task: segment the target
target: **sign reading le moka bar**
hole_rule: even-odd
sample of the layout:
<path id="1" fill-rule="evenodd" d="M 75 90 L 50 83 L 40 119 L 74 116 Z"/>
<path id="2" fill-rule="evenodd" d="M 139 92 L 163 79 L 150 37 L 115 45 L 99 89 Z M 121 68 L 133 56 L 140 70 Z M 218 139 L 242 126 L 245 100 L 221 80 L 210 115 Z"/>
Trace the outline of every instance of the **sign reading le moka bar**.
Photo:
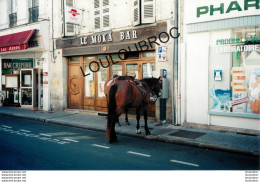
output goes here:
<path id="1" fill-rule="evenodd" d="M 112 31 L 100 32 L 88 35 L 88 36 L 77 37 L 76 39 L 71 39 L 65 40 L 60 39 L 56 41 L 56 47 L 59 49 L 72 49 L 77 52 L 79 53 L 77 54 L 82 54 L 87 53 L 85 54 L 108 52 L 116 52 L 121 49 L 120 45 L 125 44 L 129 44 L 143 40 L 145 40 L 150 37 L 153 37 L 150 39 L 156 39 L 155 35 L 156 36 L 158 35 L 162 32 L 166 32 L 167 30 L 167 26 L 166 22 L 161 22 L 156 24 L 156 26 L 147 27 L 143 28 L 137 28 L 129 29 L 118 31 Z M 100 46 L 105 47 L 107 48 L 105 49 L 100 49 Z M 76 50 L 72 48 L 75 47 L 80 48 Z M 63 55 L 66 52 L 68 51 L 63 51 Z M 72 50 L 68 52 L 72 54 Z M 164 36 L 162 33 L 162 37 Z"/>

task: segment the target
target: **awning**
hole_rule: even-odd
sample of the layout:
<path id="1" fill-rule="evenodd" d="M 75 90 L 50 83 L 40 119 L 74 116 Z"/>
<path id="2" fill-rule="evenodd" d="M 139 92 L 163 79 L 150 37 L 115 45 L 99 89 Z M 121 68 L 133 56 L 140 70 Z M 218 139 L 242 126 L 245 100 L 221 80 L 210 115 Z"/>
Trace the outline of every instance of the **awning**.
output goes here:
<path id="1" fill-rule="evenodd" d="M 25 32 L 20 32 L 12 34 L 1 36 L 0 37 L 0 53 L 3 52 L 15 51 L 27 49 L 28 47 L 27 42 L 28 44 L 28 42 L 32 36 L 36 29 L 32 29 L 34 30 L 23 31 Z"/>

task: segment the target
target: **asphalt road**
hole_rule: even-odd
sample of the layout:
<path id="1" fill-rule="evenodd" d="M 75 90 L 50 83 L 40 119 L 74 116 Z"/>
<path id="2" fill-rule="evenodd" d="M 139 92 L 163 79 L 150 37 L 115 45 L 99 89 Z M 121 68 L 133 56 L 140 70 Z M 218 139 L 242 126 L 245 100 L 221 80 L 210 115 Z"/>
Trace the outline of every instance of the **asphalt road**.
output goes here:
<path id="1" fill-rule="evenodd" d="M 118 136 L 119 141 L 111 146 L 106 138 L 105 133 L 57 125 L 19 118 L 8 117 L 0 115 L 0 170 L 259 170 L 259 158 L 254 156 L 249 156 L 219 151 L 210 150 L 199 148 L 146 140 L 138 138 L 123 136 Z"/>

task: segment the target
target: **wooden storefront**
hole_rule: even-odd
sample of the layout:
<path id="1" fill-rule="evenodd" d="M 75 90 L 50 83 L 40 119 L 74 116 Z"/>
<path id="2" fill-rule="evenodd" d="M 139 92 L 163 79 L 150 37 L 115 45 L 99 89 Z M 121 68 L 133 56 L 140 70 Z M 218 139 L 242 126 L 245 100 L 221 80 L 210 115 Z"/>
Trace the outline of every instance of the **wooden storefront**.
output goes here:
<path id="1" fill-rule="evenodd" d="M 68 57 L 68 108 L 77 109 L 93 110 L 102 111 L 107 111 L 107 105 L 104 92 L 104 84 L 106 80 L 116 74 L 119 75 L 124 75 L 135 74 L 137 79 L 141 79 L 145 78 L 152 77 L 152 73 L 155 68 L 155 51 L 150 51 L 148 52 L 133 52 L 129 54 L 127 59 L 123 60 L 119 58 L 118 54 L 112 54 L 111 57 L 104 55 L 97 55 L 75 56 Z M 150 101 L 149 108 L 149 115 L 154 116 L 155 114 L 155 103 Z M 81 69 L 82 67 L 85 75 L 90 74 L 84 77 Z M 115 64 L 112 64 L 112 59 Z"/>

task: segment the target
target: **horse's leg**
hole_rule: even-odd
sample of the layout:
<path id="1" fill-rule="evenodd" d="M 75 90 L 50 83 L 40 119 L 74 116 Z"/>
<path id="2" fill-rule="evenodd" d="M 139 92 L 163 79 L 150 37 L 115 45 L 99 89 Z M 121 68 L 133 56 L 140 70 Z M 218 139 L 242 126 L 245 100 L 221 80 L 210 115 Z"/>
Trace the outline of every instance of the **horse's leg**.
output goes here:
<path id="1" fill-rule="evenodd" d="M 121 125 L 119 121 L 119 117 L 115 118 L 115 124 L 119 124 L 117 125 L 121 127 Z"/>
<path id="2" fill-rule="evenodd" d="M 128 108 L 126 106 L 125 111 L 125 119 L 126 125 L 130 125 L 128 119 Z"/>
<path id="3" fill-rule="evenodd" d="M 116 142 L 117 141 L 117 137 L 115 131 L 115 125 L 118 120 L 118 116 L 114 115 L 112 118 L 112 122 L 110 126 L 110 136 L 109 141 L 110 145 L 112 142 Z"/>
<path id="4" fill-rule="evenodd" d="M 145 123 L 145 127 L 146 135 L 151 135 L 151 134 L 148 128 L 147 121 L 147 107 L 148 109 L 147 105 L 148 106 L 146 103 L 143 107 L 143 111 Z"/>
<path id="5" fill-rule="evenodd" d="M 137 127 L 136 125 L 137 131 L 136 129 L 137 134 L 141 134 L 140 125 L 139 126 L 140 114 L 140 108 L 136 108 L 136 115 L 137 123 Z"/>

